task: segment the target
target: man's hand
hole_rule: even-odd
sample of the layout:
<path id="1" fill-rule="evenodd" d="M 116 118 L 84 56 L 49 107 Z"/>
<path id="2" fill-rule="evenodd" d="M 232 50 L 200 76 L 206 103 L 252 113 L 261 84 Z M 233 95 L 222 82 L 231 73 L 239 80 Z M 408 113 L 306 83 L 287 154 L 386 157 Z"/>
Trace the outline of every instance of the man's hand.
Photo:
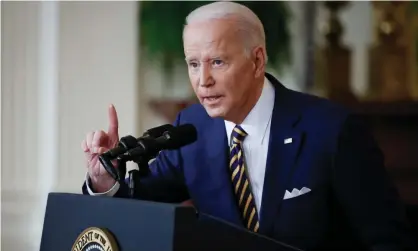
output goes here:
<path id="1" fill-rule="evenodd" d="M 89 175 L 91 179 L 91 185 L 95 192 L 100 193 L 105 192 L 112 188 L 116 181 L 110 176 L 101 164 L 99 160 L 99 155 L 103 153 L 112 148 L 116 147 L 119 141 L 118 128 L 118 120 L 117 113 L 115 108 L 112 104 L 108 109 L 109 123 L 109 127 L 107 133 L 101 130 L 93 132 L 89 132 L 86 136 L 86 138 L 82 143 L 82 148 L 85 153 L 87 161 L 87 167 Z"/>

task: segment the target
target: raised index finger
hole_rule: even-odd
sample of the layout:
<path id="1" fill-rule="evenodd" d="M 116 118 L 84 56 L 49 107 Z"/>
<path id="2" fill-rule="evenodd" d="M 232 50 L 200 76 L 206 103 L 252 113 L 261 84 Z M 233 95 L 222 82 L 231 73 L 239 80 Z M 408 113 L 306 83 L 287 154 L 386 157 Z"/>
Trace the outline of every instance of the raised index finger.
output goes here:
<path id="1" fill-rule="evenodd" d="M 113 104 L 109 106 L 108 112 L 109 122 L 108 135 L 111 137 L 118 137 L 118 119 L 116 110 Z"/>

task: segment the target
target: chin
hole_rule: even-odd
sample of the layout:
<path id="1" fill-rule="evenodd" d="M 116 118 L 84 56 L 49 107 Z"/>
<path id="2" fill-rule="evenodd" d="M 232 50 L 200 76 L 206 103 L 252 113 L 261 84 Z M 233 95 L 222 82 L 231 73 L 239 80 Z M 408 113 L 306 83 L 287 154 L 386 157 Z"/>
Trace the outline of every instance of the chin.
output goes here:
<path id="1" fill-rule="evenodd" d="M 223 109 L 220 107 L 215 108 L 207 107 L 205 105 L 205 109 L 207 113 L 210 117 L 215 118 L 224 117 L 225 114 L 224 109 Z"/>

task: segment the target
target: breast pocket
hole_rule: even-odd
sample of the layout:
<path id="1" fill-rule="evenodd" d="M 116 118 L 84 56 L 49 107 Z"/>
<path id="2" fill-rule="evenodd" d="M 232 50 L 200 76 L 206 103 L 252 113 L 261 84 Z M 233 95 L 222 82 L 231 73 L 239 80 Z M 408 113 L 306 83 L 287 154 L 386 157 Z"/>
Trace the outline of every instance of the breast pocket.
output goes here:
<path id="1" fill-rule="evenodd" d="M 314 219 L 318 217 L 326 210 L 327 204 L 327 199 L 326 192 L 323 187 L 313 187 L 308 190 L 303 188 L 298 191 L 300 192 L 287 190 L 283 196 L 280 211 L 280 215 L 290 220 L 289 222 L 297 222 L 300 224 L 308 224 Z"/>
<path id="2" fill-rule="evenodd" d="M 302 240 L 307 241 L 311 240 L 314 241 L 317 237 L 323 233 L 323 228 L 327 225 L 328 211 L 327 206 L 326 191 L 320 188 L 312 187 L 310 191 L 297 196 L 289 197 L 286 198 L 282 197 L 282 201 L 277 218 L 274 225 L 274 231 L 276 235 L 281 236 L 290 243 L 294 242 L 296 243 Z"/>

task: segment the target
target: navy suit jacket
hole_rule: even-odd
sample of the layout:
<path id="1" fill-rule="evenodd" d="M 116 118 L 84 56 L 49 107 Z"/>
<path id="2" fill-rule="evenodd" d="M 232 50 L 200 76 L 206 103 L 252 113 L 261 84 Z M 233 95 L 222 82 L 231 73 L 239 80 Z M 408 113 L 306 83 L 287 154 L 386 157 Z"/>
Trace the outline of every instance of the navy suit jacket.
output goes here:
<path id="1" fill-rule="evenodd" d="M 403 210 L 395 188 L 385 172 L 383 155 L 369 132 L 349 111 L 324 99 L 290 90 L 286 88 L 270 74 L 265 74 L 275 88 L 275 100 L 272 119 L 267 162 L 260 214 L 260 233 L 305 250 L 361 250 L 361 247 L 367 247 L 371 250 L 403 250 L 404 228 Z M 197 210 L 221 218 L 242 227 L 242 222 L 234 197 L 228 168 L 229 154 L 226 131 L 223 119 L 210 117 L 199 103 L 185 109 L 178 114 L 175 125 L 190 123 L 196 127 L 198 134 L 198 141 L 175 151 L 162 151 L 150 165 L 151 175 L 141 180 L 140 199 L 168 202 L 181 202 L 191 198 Z M 307 187 L 311 189 L 310 193 L 295 198 L 283 200 L 285 191 Z M 128 189 L 126 185 L 121 185 L 116 197 L 128 197 Z M 292 144 L 283 144 L 286 138 L 292 138 Z M 84 183 L 83 193 L 87 193 Z"/>

